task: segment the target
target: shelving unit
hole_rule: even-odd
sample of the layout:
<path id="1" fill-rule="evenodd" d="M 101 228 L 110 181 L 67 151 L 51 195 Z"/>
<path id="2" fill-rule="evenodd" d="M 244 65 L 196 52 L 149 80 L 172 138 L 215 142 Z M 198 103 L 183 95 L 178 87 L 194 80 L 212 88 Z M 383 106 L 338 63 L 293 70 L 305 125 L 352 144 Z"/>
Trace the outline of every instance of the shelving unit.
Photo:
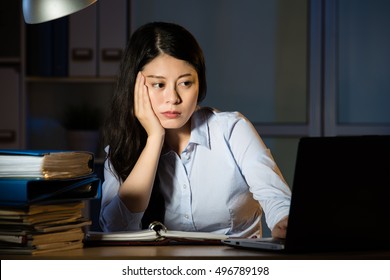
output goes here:
<path id="1" fill-rule="evenodd" d="M 114 87 L 114 79 L 88 79 L 56 78 L 50 79 L 42 78 L 28 78 L 26 81 L 26 96 L 28 100 L 29 108 L 29 117 L 26 127 L 29 136 L 27 140 L 27 147 L 34 149 L 41 149 L 45 148 L 54 149 L 67 149 L 66 136 L 66 130 L 63 123 L 66 111 L 69 107 L 78 105 L 89 104 L 91 109 L 99 109 L 103 115 L 105 111 Z M 98 150 L 102 153 L 102 147 Z"/>
<path id="2" fill-rule="evenodd" d="M 60 59 L 67 64 L 67 75 L 48 74 L 40 75 L 34 75 L 28 67 L 29 57 L 38 56 L 37 52 L 32 52 L 28 49 L 29 35 L 21 13 L 21 1 L 8 1 L 6 7 L 0 8 L 0 14 L 10 14 L 18 17 L 20 21 L 6 20 L 7 26 L 0 26 L 1 30 L 12 30 L 13 38 L 7 38 L 7 43 L 13 46 L 0 47 L 0 82 L 2 87 L 0 95 L 0 148 L 33 149 L 66 149 L 68 145 L 66 141 L 66 130 L 63 125 L 64 112 L 68 106 L 74 106 L 78 104 L 89 104 L 93 108 L 98 108 L 104 116 L 109 99 L 113 92 L 116 80 L 115 75 L 119 65 L 119 56 L 107 58 L 107 50 L 116 50 L 116 54 L 120 53 L 127 41 L 128 33 L 128 1 L 120 0 L 101 0 L 92 6 L 72 15 L 67 17 L 67 23 L 68 37 L 59 40 L 60 44 L 66 43 L 67 48 L 60 48 L 67 53 L 60 53 Z M 87 60 L 74 61 L 73 48 L 84 49 L 82 44 L 87 42 L 92 48 L 95 71 L 88 74 L 79 73 L 70 71 L 70 64 L 75 69 L 82 69 L 83 65 Z M 47 56 L 44 58 L 34 57 L 35 65 L 47 62 Z M 87 32 L 96 34 L 93 42 L 85 40 Z M 103 153 L 101 148 L 96 157 L 101 157 Z M 89 21 L 89 26 L 80 23 Z"/>
<path id="3" fill-rule="evenodd" d="M 20 18 L 21 4 L 19 1 L 8 1 L 3 3 L 0 8 L 0 35 L 5 39 L 0 46 L 0 138 L 0 148 L 19 148 L 25 146 L 25 139 L 24 126 L 25 112 L 24 108 L 25 104 L 24 94 L 24 50 L 22 47 L 24 43 L 24 34 L 23 23 Z"/>
<path id="4" fill-rule="evenodd" d="M 30 77 L 26 77 L 26 82 L 29 83 L 63 83 L 67 84 L 86 83 L 91 83 L 95 84 L 104 83 L 115 83 L 115 77 L 52 77 L 48 78 L 46 77 L 32 76 L 28 76 Z"/>

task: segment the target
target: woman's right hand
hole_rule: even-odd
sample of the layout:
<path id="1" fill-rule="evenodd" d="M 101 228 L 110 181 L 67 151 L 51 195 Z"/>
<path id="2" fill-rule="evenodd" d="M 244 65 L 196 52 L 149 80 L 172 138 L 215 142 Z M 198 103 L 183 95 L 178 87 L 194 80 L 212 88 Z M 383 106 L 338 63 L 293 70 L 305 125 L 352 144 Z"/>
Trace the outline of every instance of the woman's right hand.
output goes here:
<path id="1" fill-rule="evenodd" d="M 130 173 L 119 188 L 118 195 L 121 200 L 132 213 L 144 212 L 149 204 L 150 198 L 154 183 L 158 166 L 159 159 L 164 141 L 165 131 L 154 111 L 150 100 L 149 91 L 146 84 L 146 79 L 141 72 L 139 72 L 135 83 L 134 92 L 134 114 L 146 131 L 148 135 L 146 143 L 142 151 Z"/>
<path id="2" fill-rule="evenodd" d="M 162 126 L 159 120 L 153 110 L 149 95 L 148 87 L 146 85 L 146 79 L 140 71 L 137 76 L 134 91 L 134 109 L 135 115 L 150 137 L 155 134 L 161 135 L 165 135 L 165 130 Z"/>

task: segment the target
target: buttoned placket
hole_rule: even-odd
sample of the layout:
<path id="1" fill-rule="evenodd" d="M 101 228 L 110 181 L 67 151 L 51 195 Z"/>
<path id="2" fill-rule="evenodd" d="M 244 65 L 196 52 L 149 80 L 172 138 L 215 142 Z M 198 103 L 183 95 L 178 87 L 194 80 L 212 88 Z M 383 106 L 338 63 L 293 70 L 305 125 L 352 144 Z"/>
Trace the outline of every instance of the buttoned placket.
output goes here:
<path id="1" fill-rule="evenodd" d="M 190 144 L 181 154 L 181 162 L 186 174 L 185 178 L 181 178 L 182 182 L 182 202 L 186 205 L 188 206 L 184 208 L 187 209 L 186 213 L 183 213 L 184 222 L 189 228 L 189 230 L 195 230 L 194 223 L 193 224 L 192 205 L 192 196 L 191 187 L 189 179 L 191 170 L 192 160 L 191 162 L 192 152 L 192 145 Z"/>

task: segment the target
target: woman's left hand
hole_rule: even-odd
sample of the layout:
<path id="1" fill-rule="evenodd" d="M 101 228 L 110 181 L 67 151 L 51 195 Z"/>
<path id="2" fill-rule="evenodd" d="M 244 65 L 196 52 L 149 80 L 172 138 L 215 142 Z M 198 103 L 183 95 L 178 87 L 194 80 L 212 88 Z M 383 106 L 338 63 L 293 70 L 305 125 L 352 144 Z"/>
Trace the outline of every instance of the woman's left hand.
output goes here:
<path id="1" fill-rule="evenodd" d="M 285 239 L 286 237 L 286 233 L 288 222 L 288 216 L 286 216 L 277 223 L 274 227 L 272 231 L 272 237 L 275 238 L 280 238 Z"/>

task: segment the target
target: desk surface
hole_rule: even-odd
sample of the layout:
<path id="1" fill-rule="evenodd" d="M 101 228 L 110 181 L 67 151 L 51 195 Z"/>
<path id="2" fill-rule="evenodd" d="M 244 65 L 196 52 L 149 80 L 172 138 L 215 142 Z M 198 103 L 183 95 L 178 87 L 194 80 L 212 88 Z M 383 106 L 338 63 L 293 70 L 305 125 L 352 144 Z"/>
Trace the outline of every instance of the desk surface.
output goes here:
<path id="1" fill-rule="evenodd" d="M 214 245 L 210 246 L 196 245 L 174 245 L 172 246 L 113 246 L 91 247 L 66 251 L 44 254 L 40 254 L 32 256 L 10 255 L 4 255 L 0 256 L 1 260 L 14 259 L 68 259 L 72 260 L 83 259 L 88 259 L 92 260 L 101 259 L 187 259 L 281 259 L 296 259 L 300 260 L 315 259 L 323 260 L 334 259 L 390 259 L 390 251 L 337 252 L 333 252 L 304 254 L 292 254 L 277 252 L 259 251 L 233 248 L 228 246 L 224 246 Z"/>

